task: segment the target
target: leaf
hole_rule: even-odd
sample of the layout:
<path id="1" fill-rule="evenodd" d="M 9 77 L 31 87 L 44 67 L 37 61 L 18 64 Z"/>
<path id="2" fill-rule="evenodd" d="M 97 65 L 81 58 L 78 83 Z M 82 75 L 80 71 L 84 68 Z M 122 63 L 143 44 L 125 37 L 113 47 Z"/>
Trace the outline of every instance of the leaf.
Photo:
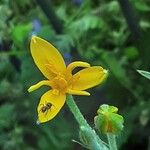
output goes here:
<path id="1" fill-rule="evenodd" d="M 127 88 L 128 89 L 132 88 L 131 87 L 131 83 L 127 73 L 126 72 L 124 68 L 122 63 L 119 62 L 123 61 L 121 59 L 117 59 L 116 55 L 110 52 L 104 52 L 103 54 L 102 52 L 101 58 L 106 64 L 110 70 L 110 71 L 118 80 L 122 85 L 123 86 Z"/>
<path id="2" fill-rule="evenodd" d="M 150 22 L 146 20 L 141 20 L 140 23 L 141 28 L 146 29 L 146 28 L 150 28 Z"/>
<path id="3" fill-rule="evenodd" d="M 28 37 L 29 33 L 30 31 L 31 33 L 32 28 L 32 24 L 30 23 L 26 24 L 22 24 L 15 26 L 11 29 L 12 31 L 12 38 L 14 41 L 14 42 L 16 45 L 23 44 L 25 39 Z"/>
<path id="4" fill-rule="evenodd" d="M 144 1 L 142 1 L 144 0 L 140 1 L 139 0 L 135 2 L 135 6 L 137 10 L 141 11 L 146 12 L 150 11 L 150 8 L 148 4 L 144 3 Z"/>
<path id="5" fill-rule="evenodd" d="M 132 59 L 130 60 L 137 58 L 139 55 L 138 49 L 135 47 L 128 47 L 124 49 L 125 55 L 129 58 L 127 59 Z"/>
<path id="6" fill-rule="evenodd" d="M 14 109 L 14 105 L 12 104 L 5 104 L 1 106 L 0 109 L 0 113 L 1 111 L 0 116 L 0 130 L 2 130 L 4 128 L 11 126 L 12 123 L 13 125 L 13 121 L 15 117 Z"/>
<path id="7" fill-rule="evenodd" d="M 104 21 L 100 18 L 96 16 L 89 14 L 90 15 L 86 15 L 79 19 L 71 23 L 67 29 L 67 32 L 68 30 L 70 34 L 76 39 L 80 38 L 82 35 L 86 35 L 84 34 L 89 30 L 104 28 Z"/>
<path id="8" fill-rule="evenodd" d="M 138 72 L 139 73 L 146 78 L 150 79 L 150 72 L 142 70 L 137 70 Z"/>

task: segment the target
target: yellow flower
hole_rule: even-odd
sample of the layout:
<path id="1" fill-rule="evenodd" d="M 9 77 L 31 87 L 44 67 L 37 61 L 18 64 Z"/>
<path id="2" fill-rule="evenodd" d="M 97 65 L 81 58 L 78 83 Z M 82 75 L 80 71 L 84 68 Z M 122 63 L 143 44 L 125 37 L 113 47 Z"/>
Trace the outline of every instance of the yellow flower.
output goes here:
<path id="1" fill-rule="evenodd" d="M 90 88 L 99 84 L 106 78 L 107 74 L 107 70 L 106 70 L 99 66 L 95 66 L 91 67 L 89 66 L 91 65 L 85 62 L 77 61 L 73 62 L 66 67 L 63 57 L 61 55 L 55 47 L 46 41 L 38 37 L 34 36 L 33 36 L 31 40 L 30 48 L 31 50 L 31 54 L 33 58 L 35 63 L 39 69 L 47 79 L 43 80 L 32 86 L 28 89 L 29 93 L 39 88 L 44 85 L 51 87 L 49 91 L 42 95 L 40 102 L 37 109 L 38 113 L 38 119 L 39 123 L 45 122 L 50 120 L 55 117 L 60 110 L 64 104 L 66 99 L 66 94 L 79 95 L 89 95 L 91 94 L 84 90 Z M 73 69 L 77 68 L 75 67 L 84 67 L 84 69 L 74 74 L 72 74 Z"/>

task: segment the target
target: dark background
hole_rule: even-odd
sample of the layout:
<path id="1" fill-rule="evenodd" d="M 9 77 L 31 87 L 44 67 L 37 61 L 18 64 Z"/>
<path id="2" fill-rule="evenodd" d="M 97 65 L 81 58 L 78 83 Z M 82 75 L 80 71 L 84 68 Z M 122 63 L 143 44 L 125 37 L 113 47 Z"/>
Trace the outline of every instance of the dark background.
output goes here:
<path id="1" fill-rule="evenodd" d="M 88 91 L 92 92 L 90 97 L 76 96 L 75 99 L 81 111 L 92 127 L 94 127 L 93 120 L 97 110 L 101 104 L 105 103 L 119 107 L 119 113 L 125 117 L 125 127 L 122 133 L 117 136 L 117 142 L 121 150 L 131 150 L 135 149 L 146 150 L 150 149 L 150 123 L 149 119 L 150 113 L 150 81 L 138 74 L 136 70 L 139 69 L 150 71 L 150 1 L 148 0 L 64 0 L 26 0 L 22 1 L 18 0 L 0 0 L 0 149 L 5 150 L 78 150 L 85 149 L 70 140 L 74 139 L 78 141 L 78 125 L 66 105 L 61 111 L 52 121 L 41 125 L 36 125 L 37 114 L 36 109 L 40 97 L 47 88 L 42 88 L 30 94 L 26 91 L 30 86 L 44 78 L 35 65 L 30 55 L 29 46 L 31 35 L 37 35 L 49 41 L 58 48 L 64 57 L 67 64 L 74 60 L 88 61 L 91 65 L 100 65 L 109 70 L 109 74 L 108 78 L 104 84 Z"/>

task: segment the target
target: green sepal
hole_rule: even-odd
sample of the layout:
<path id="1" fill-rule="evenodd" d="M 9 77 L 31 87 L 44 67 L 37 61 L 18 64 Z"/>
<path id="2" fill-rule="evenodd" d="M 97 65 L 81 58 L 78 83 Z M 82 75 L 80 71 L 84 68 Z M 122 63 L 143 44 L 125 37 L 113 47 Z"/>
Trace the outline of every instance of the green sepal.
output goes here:
<path id="1" fill-rule="evenodd" d="M 123 128 L 124 119 L 123 118 L 121 115 L 117 114 L 118 110 L 118 108 L 117 107 L 111 106 L 105 104 L 101 106 L 100 107 L 97 112 L 98 114 L 94 119 L 94 121 L 96 128 L 102 132 L 103 133 L 111 133 L 116 134 L 122 130 Z"/>

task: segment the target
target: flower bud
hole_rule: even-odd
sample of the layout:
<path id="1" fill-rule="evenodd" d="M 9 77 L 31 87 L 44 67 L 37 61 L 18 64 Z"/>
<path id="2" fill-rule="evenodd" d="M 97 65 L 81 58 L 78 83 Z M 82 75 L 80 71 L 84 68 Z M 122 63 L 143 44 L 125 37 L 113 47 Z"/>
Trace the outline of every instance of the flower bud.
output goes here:
<path id="1" fill-rule="evenodd" d="M 98 114 L 99 115 L 95 116 L 94 121 L 96 128 L 103 133 L 111 133 L 115 134 L 121 131 L 123 128 L 124 119 L 123 118 L 121 115 L 117 114 L 118 110 L 118 108 L 113 106 L 110 106 L 106 104 L 102 104 L 104 105 L 101 105 L 97 112 Z"/>

